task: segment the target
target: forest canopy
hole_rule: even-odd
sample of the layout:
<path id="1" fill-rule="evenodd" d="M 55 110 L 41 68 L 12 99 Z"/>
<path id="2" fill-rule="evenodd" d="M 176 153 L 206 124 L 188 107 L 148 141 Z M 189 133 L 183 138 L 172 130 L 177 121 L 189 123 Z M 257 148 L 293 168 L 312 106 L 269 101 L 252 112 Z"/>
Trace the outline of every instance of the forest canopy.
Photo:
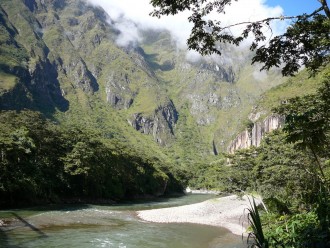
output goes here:
<path id="1" fill-rule="evenodd" d="M 58 125 L 47 119 L 39 112 L 26 110 L 22 111 L 0 111 L 0 207 L 31 205 L 38 203 L 53 203 L 69 201 L 94 201 L 99 202 L 103 199 L 110 201 L 133 197 L 162 194 L 174 187 L 178 187 L 177 190 L 182 190 L 173 175 L 166 168 L 164 161 L 139 154 L 133 150 L 103 138 L 99 132 L 85 128 L 78 128 L 74 126 Z"/>

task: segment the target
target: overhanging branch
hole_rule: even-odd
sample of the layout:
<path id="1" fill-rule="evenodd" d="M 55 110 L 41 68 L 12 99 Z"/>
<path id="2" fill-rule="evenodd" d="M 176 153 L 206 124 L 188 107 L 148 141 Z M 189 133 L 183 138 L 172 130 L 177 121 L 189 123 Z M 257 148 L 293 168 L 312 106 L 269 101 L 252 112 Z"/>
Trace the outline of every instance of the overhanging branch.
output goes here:
<path id="1" fill-rule="evenodd" d="M 248 21 L 237 23 L 223 27 L 222 30 L 231 28 L 232 27 L 242 25 L 253 24 L 257 24 L 266 23 L 275 20 L 285 20 L 302 19 L 306 19 L 315 15 L 320 12 L 324 10 L 324 6 L 323 6 L 319 8 L 312 13 L 308 15 L 287 16 L 272 17 L 257 21 Z"/>

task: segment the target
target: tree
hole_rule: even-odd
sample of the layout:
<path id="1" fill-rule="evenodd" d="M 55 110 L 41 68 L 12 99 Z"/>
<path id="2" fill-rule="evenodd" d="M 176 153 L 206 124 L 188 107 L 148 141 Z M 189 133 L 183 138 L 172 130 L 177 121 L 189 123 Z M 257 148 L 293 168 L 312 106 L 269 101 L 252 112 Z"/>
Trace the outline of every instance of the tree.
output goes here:
<path id="1" fill-rule="evenodd" d="M 261 62 L 263 65 L 262 69 L 269 69 L 274 66 L 278 67 L 282 66 L 282 75 L 293 75 L 300 67 L 305 66 L 310 69 L 313 74 L 330 61 L 330 11 L 328 5 L 327 0 L 318 0 L 320 4 L 319 8 L 309 14 L 303 14 L 296 16 L 288 16 L 272 17 L 252 22 L 248 21 L 226 26 L 222 24 L 221 20 L 212 20 L 208 19 L 210 13 L 215 11 L 221 14 L 225 14 L 225 7 L 232 4 L 233 0 L 151 0 L 151 4 L 155 8 L 151 15 L 159 18 L 163 15 L 174 15 L 187 10 L 192 11 L 188 19 L 193 25 L 190 36 L 187 42 L 189 49 L 195 50 L 203 55 L 216 54 L 221 55 L 220 43 L 224 43 L 238 45 L 252 34 L 253 40 L 250 46 L 250 50 L 255 51 L 255 55 L 252 60 L 252 63 Z M 285 33 L 274 37 L 267 43 L 264 31 L 271 29 L 271 22 L 275 20 L 285 20 L 292 20 L 292 24 Z M 236 26 L 245 26 L 241 34 L 236 36 L 232 34 L 231 29 Z"/>
<path id="2" fill-rule="evenodd" d="M 325 181 L 326 178 L 321 165 L 319 157 L 329 157 L 329 151 L 330 115 L 329 111 L 330 99 L 330 74 L 325 74 L 322 82 L 322 86 L 318 89 L 316 94 L 307 95 L 307 96 L 289 99 L 286 104 L 281 105 L 274 110 L 278 113 L 286 116 L 284 129 L 287 133 L 287 142 L 296 142 L 296 146 L 302 150 L 309 150 L 311 151 L 320 170 L 321 176 Z"/>

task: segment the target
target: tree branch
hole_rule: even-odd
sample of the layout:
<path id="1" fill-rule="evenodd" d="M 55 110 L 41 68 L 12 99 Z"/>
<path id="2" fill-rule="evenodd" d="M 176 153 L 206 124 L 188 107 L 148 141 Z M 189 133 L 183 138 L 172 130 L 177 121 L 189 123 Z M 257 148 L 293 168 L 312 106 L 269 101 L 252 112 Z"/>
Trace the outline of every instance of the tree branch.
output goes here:
<path id="1" fill-rule="evenodd" d="M 322 6 L 310 14 L 308 15 L 287 16 L 272 17 L 257 21 L 249 21 L 237 23 L 223 27 L 222 30 L 231 28 L 232 27 L 241 25 L 257 23 L 259 24 L 267 22 L 274 20 L 276 20 L 299 19 L 305 18 L 306 19 L 313 16 L 318 13 L 324 10 L 324 6 Z M 319 0 L 322 1 L 326 1 L 324 0 Z"/>
<path id="2" fill-rule="evenodd" d="M 330 9 L 329 8 L 326 0 L 318 0 L 322 5 L 322 7 L 325 13 L 330 20 Z"/>

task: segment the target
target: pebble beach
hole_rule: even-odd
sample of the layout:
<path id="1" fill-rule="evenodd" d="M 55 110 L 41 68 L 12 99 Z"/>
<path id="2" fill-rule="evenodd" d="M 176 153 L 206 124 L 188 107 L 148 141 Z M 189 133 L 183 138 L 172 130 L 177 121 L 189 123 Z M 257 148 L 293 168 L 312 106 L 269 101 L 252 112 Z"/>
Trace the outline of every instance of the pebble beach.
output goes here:
<path id="1" fill-rule="evenodd" d="M 199 203 L 176 207 L 138 211 L 137 213 L 138 217 L 145 221 L 160 223 L 192 223 L 223 227 L 229 230 L 234 234 L 239 235 L 246 234 L 246 229 L 248 225 L 247 220 L 247 209 L 250 205 L 248 196 L 239 197 L 235 195 L 221 197 L 212 199 Z M 255 201 L 258 205 L 258 200 Z"/>

